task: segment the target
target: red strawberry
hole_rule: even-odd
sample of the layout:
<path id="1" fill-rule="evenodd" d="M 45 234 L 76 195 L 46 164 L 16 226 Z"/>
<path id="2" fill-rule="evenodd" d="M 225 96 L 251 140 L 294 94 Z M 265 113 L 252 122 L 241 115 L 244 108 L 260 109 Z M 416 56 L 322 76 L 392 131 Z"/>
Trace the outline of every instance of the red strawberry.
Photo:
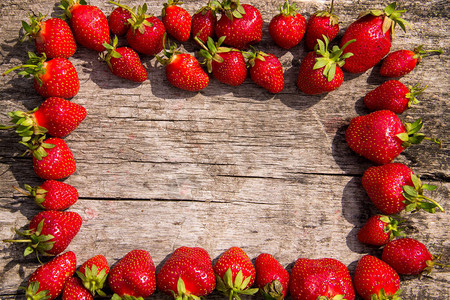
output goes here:
<path id="1" fill-rule="evenodd" d="M 257 257 L 255 262 L 256 278 L 256 284 L 264 298 L 265 299 L 272 299 L 281 300 L 285 298 L 289 290 L 289 274 L 287 270 L 271 255 L 266 253 L 262 253 Z"/>
<path id="2" fill-rule="evenodd" d="M 59 97 L 50 97 L 43 102 L 40 107 L 28 112 L 19 111 L 15 111 L 8 113 L 11 119 L 11 123 L 17 124 L 10 126 L 0 126 L 0 129 L 16 128 L 16 132 L 21 136 L 23 142 L 27 142 L 31 139 L 33 135 L 39 135 L 47 133 L 54 137 L 62 137 L 67 135 L 77 128 L 80 123 L 86 118 L 86 109 L 82 106 Z"/>
<path id="3" fill-rule="evenodd" d="M 305 33 L 306 29 L 306 20 L 301 14 L 297 12 L 297 8 L 295 2 L 291 5 L 289 4 L 289 0 L 286 0 L 286 3 L 282 6 L 280 6 L 280 13 L 272 18 L 269 24 L 269 33 L 276 44 L 282 48 L 289 49 L 297 45 L 302 39 Z"/>
<path id="4" fill-rule="evenodd" d="M 91 300 L 94 298 L 93 297 L 90 293 L 83 285 L 80 279 L 75 277 L 71 277 L 66 281 L 62 295 L 62 300 Z"/>
<path id="5" fill-rule="evenodd" d="M 262 37 L 262 28 L 263 22 L 261 14 L 258 9 L 251 5 L 245 4 L 240 5 L 238 0 L 224 0 L 222 4 L 223 11 L 221 16 L 216 25 L 215 32 L 217 37 L 226 36 L 225 44 L 236 48 L 240 50 L 246 49 L 251 45 L 261 41 Z"/>
<path id="6" fill-rule="evenodd" d="M 441 146 L 441 141 L 437 139 L 431 139 L 418 132 L 423 126 L 423 122 L 419 119 L 411 124 L 407 123 L 403 124 L 396 114 L 387 110 L 376 111 L 370 114 L 353 118 L 345 134 L 346 141 L 350 148 L 358 154 L 378 164 L 385 164 L 390 162 L 395 158 L 407 147 L 413 144 L 417 144 L 426 139 L 437 143 Z"/>
<path id="7" fill-rule="evenodd" d="M 29 243 L 28 247 L 25 249 L 24 254 L 26 256 L 34 252 L 38 255 L 42 255 L 46 256 L 57 255 L 63 252 L 67 247 L 78 232 L 82 223 L 82 218 L 77 212 L 57 211 L 42 211 L 32 218 L 29 224 L 29 229 L 23 232 L 16 231 L 16 233 L 24 237 L 24 239 L 18 240 L 4 240 L 4 242 L 24 242 Z"/>
<path id="8" fill-rule="evenodd" d="M 362 296 L 364 300 L 385 299 L 399 299 L 400 289 L 400 280 L 399 276 L 394 269 L 391 268 L 388 264 L 373 256 L 369 255 L 365 255 L 358 261 L 355 272 L 353 283 L 358 294 Z"/>
<path id="9" fill-rule="evenodd" d="M 400 77 L 409 73 L 421 62 L 422 58 L 428 56 L 430 52 L 436 52 L 440 54 L 443 53 L 442 49 L 438 50 L 422 50 L 423 46 L 422 44 L 414 49 L 414 51 L 408 50 L 399 50 L 391 53 L 386 56 L 382 63 L 380 71 L 380 75 L 387 77 Z"/>
<path id="10" fill-rule="evenodd" d="M 34 87 L 37 93 L 46 98 L 52 97 L 71 98 L 75 96 L 78 93 L 80 85 L 77 72 L 75 68 L 70 61 L 65 58 L 56 58 L 46 61 L 46 55 L 44 54 L 40 57 L 31 52 L 28 53 L 29 59 L 25 65 L 15 67 L 2 74 L 5 75 L 14 70 L 21 68 L 27 68 L 23 71 L 19 72 L 19 75 L 26 77 L 34 76 Z"/>
<path id="11" fill-rule="evenodd" d="M 434 190 L 436 186 L 426 184 L 422 184 L 418 176 L 414 175 L 413 171 L 405 165 L 400 163 L 390 163 L 380 166 L 374 166 L 367 169 L 364 173 L 362 179 L 362 184 L 372 202 L 382 213 L 390 215 L 400 213 L 404 208 L 408 211 L 416 211 L 422 209 L 426 211 L 434 213 L 437 206 L 443 212 L 443 208 L 435 201 L 423 195 L 424 190 Z"/>
<path id="12" fill-rule="evenodd" d="M 408 86 L 408 87 L 399 81 L 395 80 L 390 80 L 385 82 L 367 94 L 364 98 L 364 103 L 367 108 L 372 111 L 381 110 L 389 110 L 397 114 L 401 114 L 402 113 L 413 104 L 419 103 L 416 96 L 422 93 L 427 88 L 420 88 L 418 84 L 414 86 Z"/>
<path id="13" fill-rule="evenodd" d="M 115 294 L 112 299 L 128 299 L 129 296 L 136 297 L 142 297 L 144 298 L 150 296 L 156 290 L 155 267 L 152 259 L 149 253 L 144 250 L 132 250 L 123 257 L 111 270 L 108 277 L 108 284 Z"/>
<path id="14" fill-rule="evenodd" d="M 104 42 L 109 42 L 110 38 L 109 27 L 108 21 L 105 15 L 97 6 L 87 5 L 85 0 L 61 0 L 60 8 L 64 10 L 66 15 L 69 19 L 69 24 L 72 29 L 75 38 L 77 42 L 87 48 L 100 52 L 104 51 L 105 49 L 103 45 Z"/>
<path id="15" fill-rule="evenodd" d="M 104 45 L 108 52 L 108 53 L 102 56 L 103 60 L 107 62 L 109 68 L 113 74 L 119 77 L 127 79 L 132 81 L 139 82 L 144 82 L 147 78 L 147 72 L 142 64 L 138 54 L 132 49 L 128 47 L 121 47 L 117 48 L 118 40 L 117 35 L 113 40 L 112 45 L 108 44 Z"/>
<path id="16" fill-rule="evenodd" d="M 213 38 L 214 37 L 216 22 L 217 24 L 217 17 L 215 11 L 215 7 L 211 6 L 210 1 L 209 1 L 207 6 L 205 6 L 200 9 L 192 16 L 191 25 L 191 32 L 193 38 L 197 37 L 199 39 L 204 43 L 206 43 L 209 37 Z"/>
<path id="17" fill-rule="evenodd" d="M 247 59 L 249 67 L 249 71 L 250 77 L 256 84 L 262 87 L 271 93 L 278 93 L 283 90 L 284 86 L 284 79 L 283 68 L 280 62 L 277 57 L 273 54 L 269 53 L 265 53 L 261 51 L 252 51 L 250 52 L 245 52 L 244 55 Z"/>
<path id="18" fill-rule="evenodd" d="M 209 73 L 213 73 L 214 77 L 223 83 L 233 86 L 239 86 L 244 82 L 247 76 L 247 66 L 242 52 L 236 49 L 224 47 L 220 47 L 225 37 L 221 37 L 216 44 L 210 36 L 208 39 L 207 46 L 204 45 L 201 40 L 196 37 L 196 41 L 204 48 L 199 51 L 200 55 L 204 57 Z"/>
<path id="19" fill-rule="evenodd" d="M 321 11 L 317 12 L 310 16 L 306 28 L 305 44 L 307 48 L 311 50 L 314 49 L 318 39 L 324 41 L 323 36 L 327 37 L 328 41 L 334 40 L 337 35 L 339 31 L 339 18 L 333 14 L 333 8 L 334 0 L 331 1 L 331 6 L 329 11 Z"/>
<path id="20" fill-rule="evenodd" d="M 71 175 L 76 171 L 76 163 L 74 158 L 72 152 L 65 142 L 65 141 L 59 138 L 51 138 L 45 139 L 45 135 L 36 142 L 35 141 L 28 143 L 29 150 L 33 155 L 33 167 L 36 175 L 44 179 L 52 179 L 57 180 L 62 179 Z"/>
<path id="21" fill-rule="evenodd" d="M 82 284 L 94 297 L 96 293 L 103 297 L 106 296 L 102 289 L 110 271 L 106 258 L 102 255 L 96 255 L 85 262 L 80 266 L 79 271 L 76 272 L 81 280 Z"/>
<path id="22" fill-rule="evenodd" d="M 361 73 L 366 71 L 378 63 L 383 57 L 389 53 L 391 46 L 392 34 L 397 23 L 406 32 L 406 25 L 410 26 L 408 22 L 400 18 L 401 14 L 406 10 L 396 10 L 396 2 L 393 2 L 384 9 L 384 11 L 378 10 L 373 10 L 364 14 L 347 28 L 341 40 L 340 45 L 342 46 L 352 39 L 356 39 L 356 42 L 351 44 L 345 49 L 344 53 L 348 52 L 353 53 L 352 57 L 348 59 L 343 69 L 352 73 Z"/>
<path id="23" fill-rule="evenodd" d="M 125 35 L 128 43 L 131 48 L 140 53 L 147 55 L 157 55 L 163 48 L 163 40 L 165 40 L 166 29 L 162 21 L 154 16 L 146 14 L 147 10 L 147 4 L 142 4 L 144 5 L 132 8 L 125 5 L 110 1 L 110 3 L 114 4 L 126 10 L 131 14 L 131 18 L 129 19 L 130 27 Z"/>
<path id="24" fill-rule="evenodd" d="M 215 277 L 210 257 L 206 250 L 198 247 L 180 247 L 174 251 L 172 255 L 168 258 L 157 275 L 157 288 L 167 294 L 171 295 L 176 299 L 194 300 L 209 294 L 215 289 Z"/>
<path id="25" fill-rule="evenodd" d="M 395 237 L 404 235 L 402 231 L 403 229 L 398 227 L 399 221 L 394 218 L 390 216 L 382 215 L 374 215 L 368 219 L 364 226 L 360 229 L 357 235 L 358 240 L 362 243 L 371 245 L 376 246 L 382 246 L 386 244 Z"/>
<path id="26" fill-rule="evenodd" d="M 183 8 L 177 5 L 184 3 L 178 0 L 168 0 L 168 2 L 164 4 L 164 8 L 162 10 L 162 21 L 166 29 L 167 33 L 180 42 L 184 42 L 188 40 L 190 36 L 191 28 L 191 17 L 189 13 Z"/>
<path id="27" fill-rule="evenodd" d="M 30 16 L 30 24 L 29 24 L 22 20 L 22 25 L 26 33 L 22 39 L 22 42 L 27 36 L 31 39 L 34 39 L 36 51 L 40 53 L 45 53 L 47 58 L 58 58 L 56 57 L 69 58 L 76 52 L 76 43 L 72 31 L 66 22 L 58 18 L 51 18 L 43 21 L 44 17 L 40 12 L 38 16 Z"/>
<path id="28" fill-rule="evenodd" d="M 313 259 L 299 258 L 292 269 L 290 277 L 290 292 L 293 300 L 302 300 L 331 299 L 341 299 L 353 300 L 355 296 L 351 278 L 347 267 L 339 261 L 331 258 Z"/>
<path id="29" fill-rule="evenodd" d="M 354 41 L 350 41 L 340 49 L 337 46 L 333 47 L 332 52 L 328 52 L 328 39 L 324 37 L 325 43 L 318 39 L 318 45 L 315 50 L 308 53 L 301 63 L 297 80 L 297 87 L 303 92 L 310 95 L 320 94 L 332 91 L 340 87 L 343 82 L 344 78 L 343 72 L 341 68 L 345 63 L 345 59 L 351 56 L 351 53 L 347 53 L 343 55 L 343 51 L 346 46 Z"/>
<path id="30" fill-rule="evenodd" d="M 130 23 L 127 21 L 132 17 L 131 13 L 127 10 L 121 7 L 116 7 L 111 13 L 108 19 L 109 27 L 112 34 L 118 36 L 123 36 L 126 34 L 130 27 Z"/>
<path id="31" fill-rule="evenodd" d="M 258 288 L 250 288 L 255 280 L 256 272 L 254 267 L 246 253 L 240 247 L 231 247 L 221 255 L 214 266 L 214 272 L 216 276 L 217 290 L 224 294 L 227 298 L 239 300 L 240 299 L 239 294 L 252 295 L 258 291 Z"/>
<path id="32" fill-rule="evenodd" d="M 54 299 L 59 295 L 60 295 L 67 280 L 74 274 L 76 267 L 76 257 L 72 250 L 56 257 L 49 262 L 37 268 L 29 278 L 26 290 L 26 299 L 43 299 L 50 300 Z"/>
<path id="33" fill-rule="evenodd" d="M 189 91 L 199 91 L 205 88 L 209 83 L 209 79 L 208 74 L 204 71 L 196 58 L 188 53 L 183 53 L 175 51 L 176 45 L 171 45 L 169 50 L 164 49 L 165 58 L 157 56 L 158 61 L 165 66 L 166 76 L 167 80 L 174 86 L 181 89 Z"/>
<path id="34" fill-rule="evenodd" d="M 46 210 L 64 210 L 68 208 L 75 203 L 78 199 L 79 194 L 76 188 L 66 183 L 54 180 L 47 180 L 39 186 L 34 187 L 34 188 L 26 184 L 25 184 L 24 188 L 29 192 L 24 194 L 33 197 L 37 205 Z M 20 192 L 24 193 L 23 191 L 19 190 Z"/>
<path id="35" fill-rule="evenodd" d="M 388 264 L 397 272 L 404 275 L 417 275 L 425 271 L 425 272 L 430 273 L 433 267 L 435 259 L 433 257 L 427 249 L 425 245 L 415 239 L 409 238 L 402 238 L 390 242 L 384 247 L 382 255 L 382 260 Z"/>

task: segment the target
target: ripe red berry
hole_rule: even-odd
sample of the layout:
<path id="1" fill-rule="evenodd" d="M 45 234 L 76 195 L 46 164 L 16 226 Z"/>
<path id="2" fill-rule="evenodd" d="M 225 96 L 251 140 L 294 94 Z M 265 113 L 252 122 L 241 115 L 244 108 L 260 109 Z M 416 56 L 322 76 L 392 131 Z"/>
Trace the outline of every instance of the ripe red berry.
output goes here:
<path id="1" fill-rule="evenodd" d="M 280 13 L 272 18 L 269 24 L 269 33 L 277 45 L 285 49 L 289 49 L 297 45 L 302 39 L 305 33 L 306 29 L 306 20 L 301 14 L 297 12 L 297 8 L 295 2 L 291 5 L 289 4 L 289 0 L 286 0 L 286 3 L 280 7 Z"/>

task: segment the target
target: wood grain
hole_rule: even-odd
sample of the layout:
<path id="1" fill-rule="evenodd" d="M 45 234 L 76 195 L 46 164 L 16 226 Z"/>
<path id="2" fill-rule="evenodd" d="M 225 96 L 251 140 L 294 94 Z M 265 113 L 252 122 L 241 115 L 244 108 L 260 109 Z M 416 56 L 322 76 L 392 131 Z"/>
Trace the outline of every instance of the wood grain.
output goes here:
<path id="1" fill-rule="evenodd" d="M 359 258 L 366 253 L 377 254 L 377 250 L 360 244 L 356 239 L 356 232 L 376 210 L 361 187 L 361 175 L 371 163 L 353 153 L 345 143 L 344 132 L 350 118 L 367 113 L 361 101 L 364 95 L 384 81 L 378 74 L 379 66 L 362 74 L 345 74 L 346 81 L 338 90 L 322 96 L 308 96 L 298 91 L 295 85 L 300 60 L 306 55 L 303 43 L 288 51 L 279 49 L 271 40 L 267 28 L 271 17 L 277 13 L 280 1 L 246 1 L 259 8 L 265 21 L 263 39 L 256 47 L 275 54 L 283 64 L 286 83 L 284 90 L 276 95 L 269 94 L 248 79 L 238 88 L 229 87 L 212 78 L 209 86 L 197 94 L 175 89 L 165 80 L 163 67 L 152 57 L 141 57 L 150 79 L 139 85 L 114 77 L 93 51 L 80 47 L 71 59 L 77 70 L 81 85 L 80 92 L 71 100 L 86 107 L 88 116 L 75 132 L 65 138 L 77 161 L 77 172 L 65 181 L 78 189 L 81 198 L 70 210 L 80 213 L 85 223 L 68 248 L 76 253 L 79 264 L 98 253 L 104 254 L 112 265 L 129 251 L 136 248 L 148 250 L 159 267 L 173 250 L 183 245 L 204 247 L 214 260 L 230 246 L 241 246 L 253 260 L 262 252 L 272 253 L 289 270 L 298 257 L 332 257 L 340 260 L 353 271 Z M 428 49 L 444 49 L 443 55 L 426 57 L 417 69 L 400 80 L 407 85 L 421 82 L 428 85 L 417 106 L 400 117 L 408 122 L 420 117 L 425 121 L 424 133 L 444 139 L 443 148 L 427 143 L 407 149 L 395 160 L 409 165 L 426 182 L 439 186 L 430 195 L 449 210 L 448 202 L 450 186 L 448 137 L 450 132 L 448 113 L 450 78 L 448 4 L 444 1 L 399 1 L 399 6 L 407 10 L 404 16 L 414 27 L 405 34 L 398 28 L 391 50 L 411 49 L 422 43 Z M 37 185 L 43 182 L 33 174 L 30 157 L 19 157 L 24 150 L 13 131 L 1 131 L 0 136 L 0 238 L 13 238 L 10 227 L 25 228 L 27 223 L 39 210 L 31 202 L 14 191 L 10 186 Z M 32 3 L 10 0 L 0 3 L 0 52 L 2 72 L 26 61 L 28 51 L 34 51 L 32 43 L 18 43 L 20 23 L 32 11 L 58 15 L 61 11 L 51 2 L 40 0 Z M 22 258 L 23 247 L 1 243 L 0 250 L 0 299 L 24 299 L 19 288 L 38 265 L 34 258 Z M 443 255 L 442 261 L 450 262 L 449 213 L 426 214 L 422 212 L 408 217 L 407 233 L 427 245 L 432 253 Z M 31 110 L 43 101 L 35 92 L 29 79 L 8 76 L 0 78 L 0 123 L 8 123 L 6 113 L 13 110 Z M 450 299 L 450 274 L 448 270 L 434 270 L 430 277 L 419 280 L 415 277 L 402 277 L 403 299 Z M 364 9 L 385 7 L 386 2 L 366 1 L 336 1 L 335 11 L 340 17 L 342 32 Z M 327 6 L 326 1 L 295 1 L 305 17 Z M 105 1 L 89 1 L 108 15 L 114 8 Z M 163 1 L 148 1 L 149 10 L 159 17 Z M 192 14 L 204 3 L 186 0 L 183 6 Z M 198 50 L 192 41 L 182 45 L 190 54 Z M 151 299 L 170 299 L 157 292 Z M 122 3 L 133 6 L 140 2 L 123 0 Z M 222 299 L 215 294 L 207 299 Z"/>

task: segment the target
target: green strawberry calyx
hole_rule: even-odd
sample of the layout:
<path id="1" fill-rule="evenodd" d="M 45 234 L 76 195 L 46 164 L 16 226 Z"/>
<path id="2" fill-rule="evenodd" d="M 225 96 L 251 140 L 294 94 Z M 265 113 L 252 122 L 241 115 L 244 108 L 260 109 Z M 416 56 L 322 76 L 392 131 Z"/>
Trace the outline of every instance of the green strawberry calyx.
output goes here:
<path id="1" fill-rule="evenodd" d="M 23 155 L 30 153 L 38 160 L 41 160 L 48 155 L 46 149 L 51 149 L 55 147 L 57 145 L 49 143 L 45 143 L 44 141 L 46 137 L 47 136 L 43 135 L 41 136 L 35 136 L 29 141 L 28 142 L 24 142 L 20 141 L 19 143 L 20 143 L 28 147 L 28 149 Z"/>
<path id="2" fill-rule="evenodd" d="M 113 70 L 113 68 L 111 62 L 111 58 L 121 58 L 122 56 L 121 54 L 116 51 L 118 44 L 118 38 L 119 37 L 115 36 L 114 37 L 111 44 L 104 42 L 103 45 L 107 51 L 105 55 L 105 53 L 101 53 L 100 56 L 100 58 L 106 62 L 111 70 Z"/>
<path id="3" fill-rule="evenodd" d="M 445 212 L 442 206 L 434 200 L 424 195 L 423 194 L 425 190 L 432 191 L 438 187 L 434 185 L 424 184 L 423 185 L 419 177 L 411 172 L 411 179 L 414 186 L 406 185 L 402 186 L 403 191 L 402 195 L 405 197 L 404 203 L 407 204 L 406 211 L 411 212 L 415 212 L 421 209 L 431 213 L 435 213 L 436 206 L 440 211 Z"/>
<path id="4" fill-rule="evenodd" d="M 41 205 L 45 200 L 46 195 L 48 191 L 44 189 L 39 186 L 33 187 L 27 184 L 24 185 L 25 190 L 23 190 L 17 187 L 13 186 L 13 188 L 22 194 L 28 197 L 32 197 L 35 199 L 35 203 L 41 207 L 41 208 L 45 208 Z"/>
<path id="5" fill-rule="evenodd" d="M 70 19 L 72 18 L 71 10 L 77 5 L 87 5 L 87 2 L 84 0 L 61 0 L 61 4 L 58 7 L 64 10 L 64 15 L 61 17 L 66 17 Z"/>
<path id="6" fill-rule="evenodd" d="M 400 218 L 395 216 L 381 215 L 379 219 L 387 225 L 383 228 L 383 232 L 387 233 L 391 234 L 390 235 L 389 239 L 392 240 L 396 237 L 401 237 L 405 236 L 404 231 L 403 233 L 404 228 L 402 227 L 397 226 L 405 221 L 401 219 Z"/>
<path id="7" fill-rule="evenodd" d="M 231 269 L 229 267 L 222 278 L 216 274 L 216 283 L 217 283 L 216 287 L 218 291 L 222 293 L 226 296 L 231 300 L 240 300 L 239 294 L 252 295 L 256 293 L 260 289 L 256 288 L 251 288 L 248 286 L 251 280 L 251 276 L 244 278 L 242 270 L 239 270 L 233 282 L 233 275 Z"/>
<path id="8" fill-rule="evenodd" d="M 425 262 L 427 266 L 422 272 L 421 275 L 423 275 L 428 276 L 436 266 L 438 266 L 442 268 L 450 268 L 450 265 L 446 265 L 438 262 L 442 257 L 442 255 L 432 255 L 432 259 Z"/>
<path id="9" fill-rule="evenodd" d="M 22 111 L 14 111 L 7 113 L 10 118 L 10 122 L 14 124 L 9 126 L 5 125 L 0 125 L 0 129 L 10 129 L 15 128 L 18 135 L 22 137 L 22 142 L 29 142 L 34 136 L 38 136 L 43 135 L 49 131 L 44 127 L 38 125 L 34 116 L 34 112 L 38 110 L 38 106 L 34 110 L 26 112 Z"/>
<path id="10" fill-rule="evenodd" d="M 29 283 L 27 287 L 28 288 L 22 287 L 20 288 L 25 290 L 25 292 L 26 300 L 47 300 L 52 298 L 48 290 L 43 290 L 39 291 L 39 281 L 34 281 L 30 283 Z"/>
<path id="11" fill-rule="evenodd" d="M 140 5 L 136 7 L 130 8 L 129 6 L 112 1 L 109 1 L 109 3 L 117 6 L 127 11 L 131 14 L 131 18 L 127 20 L 129 24 L 130 24 L 134 34 L 137 29 L 142 35 L 145 31 L 145 26 L 150 27 L 154 26 L 153 25 L 152 23 L 146 20 L 147 18 L 151 17 L 151 15 L 147 15 L 146 13 L 148 9 L 147 5 L 145 2 L 141 7 Z"/>
<path id="12" fill-rule="evenodd" d="M 360 18 L 367 15 L 382 16 L 384 17 L 382 27 L 382 32 L 385 33 L 389 31 L 394 34 L 394 30 L 397 24 L 402 28 L 405 33 L 406 31 L 406 27 L 412 28 L 411 27 L 410 23 L 404 19 L 401 18 L 401 15 L 407 11 L 405 10 L 396 10 L 397 6 L 396 2 L 392 2 L 383 10 L 376 9 L 361 13 L 358 18 Z"/>
<path id="13" fill-rule="evenodd" d="M 401 295 L 402 290 L 399 290 L 395 292 L 395 293 L 391 295 L 387 295 L 384 290 L 383 288 L 377 293 L 379 294 L 372 294 L 371 296 L 371 300 L 401 300 L 400 293 Z"/>
<path id="14" fill-rule="evenodd" d="M 266 300 L 283 300 L 284 298 L 283 291 L 283 287 L 280 281 L 275 279 L 271 282 L 266 284 L 263 288 L 259 290 L 261 294 L 264 298 Z"/>
<path id="15" fill-rule="evenodd" d="M 84 287 L 88 290 L 94 297 L 96 293 L 104 298 L 106 295 L 102 290 L 106 281 L 108 275 L 105 268 L 99 272 L 97 267 L 94 263 L 91 268 L 86 267 L 84 273 L 77 271 L 76 272 L 78 276 L 81 280 Z"/>
<path id="16" fill-rule="evenodd" d="M 418 98 L 417 100 L 416 96 L 421 94 L 427 87 L 428 85 L 422 88 L 422 86 L 421 88 L 418 82 L 415 86 L 408 85 L 409 92 L 404 96 L 408 99 L 409 99 L 408 103 L 408 107 L 411 107 L 414 103 L 414 105 L 419 103 Z"/>
<path id="17" fill-rule="evenodd" d="M 242 18 L 244 14 L 246 14 L 245 10 L 243 6 L 239 4 L 239 0 L 223 0 L 221 4 L 220 5 L 220 11 L 228 17 L 231 21 L 235 18 L 239 19 Z"/>
<path id="18" fill-rule="evenodd" d="M 403 142 L 401 146 L 405 148 L 409 147 L 413 144 L 419 144 L 424 140 L 428 140 L 437 144 L 441 147 L 442 147 L 442 142 L 440 139 L 427 137 L 422 133 L 418 132 L 423 128 L 423 122 L 421 119 L 417 119 L 415 122 L 411 123 L 404 123 L 405 131 L 396 135 L 399 139 Z"/>
<path id="19" fill-rule="evenodd" d="M 46 16 L 42 15 L 39 11 L 39 15 L 37 16 L 30 13 L 29 16 L 30 20 L 30 24 L 29 25 L 26 21 L 22 21 L 22 26 L 25 32 L 24 36 L 20 39 L 20 42 L 23 42 L 27 37 L 31 39 L 37 37 L 41 29 L 41 22 Z"/>
<path id="20" fill-rule="evenodd" d="M 144 298 L 142 297 L 131 296 L 126 294 L 122 296 L 119 296 L 119 295 L 115 293 L 111 298 L 111 300 L 144 300 Z"/>
<path id="21" fill-rule="evenodd" d="M 14 67 L 4 72 L 3 75 L 4 76 L 13 71 L 20 69 L 24 69 L 17 74 L 23 76 L 26 78 L 33 76 L 36 81 L 42 86 L 41 76 L 46 73 L 45 62 L 47 58 L 44 52 L 41 57 L 32 52 L 28 52 L 28 56 L 29 58 L 26 64 Z"/>
<path id="22" fill-rule="evenodd" d="M 212 62 L 213 60 L 219 63 L 223 63 L 223 59 L 220 55 L 220 53 L 224 53 L 232 51 L 239 51 L 239 50 L 227 47 L 222 47 L 221 44 L 225 41 L 226 36 L 221 36 L 216 44 L 211 37 L 208 37 L 207 44 L 206 46 L 198 37 L 194 38 L 197 42 L 203 49 L 199 50 L 199 54 L 205 58 L 205 62 L 209 73 L 213 72 L 212 71 Z"/>
<path id="23" fill-rule="evenodd" d="M 39 261 L 40 261 L 39 255 L 50 256 L 47 252 L 53 248 L 55 241 L 51 241 L 54 239 L 54 235 L 43 235 L 42 232 L 44 223 L 44 219 L 39 222 L 36 229 L 30 230 L 26 230 L 22 232 L 14 228 L 15 233 L 20 236 L 24 237 L 24 239 L 19 239 L 15 240 L 13 239 L 9 239 L 3 240 L 3 242 L 20 243 L 28 243 L 28 245 L 24 251 L 24 256 L 27 256 L 32 253 L 35 252 Z"/>
<path id="24" fill-rule="evenodd" d="M 315 15 L 318 17 L 324 17 L 329 18 L 329 26 L 334 26 L 338 24 L 339 22 L 339 18 L 337 15 L 333 14 L 334 2 L 334 0 L 331 1 L 330 9 L 316 12 Z"/>
<path id="25" fill-rule="evenodd" d="M 413 58 L 416 59 L 417 59 L 417 64 L 419 64 L 421 62 L 422 58 L 426 57 L 434 53 L 437 53 L 438 55 L 443 53 L 443 51 L 442 49 L 436 50 L 423 50 L 423 45 L 420 45 L 416 47 L 413 52 L 414 52 Z"/>
<path id="26" fill-rule="evenodd" d="M 157 55 L 155 57 L 159 63 L 160 63 L 164 66 L 168 65 L 169 64 L 174 60 L 177 55 L 178 54 L 182 53 L 182 52 L 178 50 L 177 51 L 178 47 L 176 43 L 171 43 L 169 39 L 168 41 L 166 38 L 168 33 L 164 33 L 162 40 L 163 40 L 163 49 L 164 57 L 161 57 Z M 166 40 L 167 40 L 169 49 L 166 48 Z"/>
<path id="27" fill-rule="evenodd" d="M 256 59 L 257 60 L 265 61 L 265 57 L 269 56 L 270 55 L 262 51 L 257 50 L 252 46 L 250 46 L 251 50 L 242 52 L 243 55 L 246 60 L 246 63 L 248 67 L 254 67 Z"/>
<path id="28" fill-rule="evenodd" d="M 185 284 L 182 278 L 180 277 L 179 276 L 177 283 L 177 290 L 176 294 L 175 291 L 171 291 L 175 300 L 201 300 L 201 297 L 191 294 L 186 290 Z"/>
<path id="29" fill-rule="evenodd" d="M 345 63 L 345 59 L 354 55 L 349 52 L 343 54 L 344 49 L 351 43 L 356 42 L 355 38 L 349 41 L 340 48 L 336 45 L 332 48 L 331 52 L 328 51 L 329 39 L 324 35 L 322 35 L 323 41 L 321 39 L 317 39 L 317 43 L 314 50 L 317 55 L 315 64 L 312 69 L 315 70 L 323 68 L 323 74 L 329 82 L 333 80 L 337 66 L 342 67 Z"/>
<path id="30" fill-rule="evenodd" d="M 289 0 L 286 0 L 286 1 L 284 4 L 280 6 L 280 14 L 284 16 L 291 16 L 295 17 L 297 13 L 297 8 L 296 3 L 290 4 L 289 5 Z"/>
<path id="31" fill-rule="evenodd" d="M 345 297 L 344 299 L 345 295 L 336 295 L 331 298 L 330 298 L 326 296 L 318 296 L 316 300 L 347 300 Z"/>

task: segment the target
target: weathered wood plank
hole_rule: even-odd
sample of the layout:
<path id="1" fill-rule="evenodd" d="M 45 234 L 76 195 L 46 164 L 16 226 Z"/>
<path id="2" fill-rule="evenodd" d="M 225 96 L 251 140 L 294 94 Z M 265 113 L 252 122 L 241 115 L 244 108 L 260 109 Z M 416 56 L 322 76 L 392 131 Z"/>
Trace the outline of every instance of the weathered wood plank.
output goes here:
<path id="1" fill-rule="evenodd" d="M 377 68 L 360 75 L 346 74 L 346 80 L 340 89 L 326 95 L 311 97 L 300 93 L 295 86 L 299 60 L 306 55 L 302 44 L 287 52 L 275 46 L 268 35 L 268 23 L 280 4 L 278 0 L 249 1 L 261 10 L 265 22 L 263 40 L 257 47 L 280 57 L 285 71 L 286 87 L 280 94 L 271 95 L 248 80 L 238 88 L 228 87 L 211 78 L 211 84 L 201 93 L 188 93 L 171 87 L 164 78 L 164 70 L 152 57 L 141 57 L 149 73 L 149 80 L 138 86 L 113 76 L 93 52 L 80 46 L 72 60 L 80 76 L 81 90 L 73 101 L 86 107 L 89 115 L 76 131 L 66 138 L 77 160 L 78 171 L 66 180 L 80 191 L 80 201 L 71 209 L 83 215 L 84 225 L 68 249 L 75 251 L 80 262 L 98 253 L 104 253 L 112 264 L 130 250 L 140 248 L 149 249 L 157 266 L 176 248 L 183 245 L 205 247 L 214 259 L 230 246 L 239 245 L 254 259 L 261 252 L 273 253 L 288 269 L 299 256 L 337 258 L 354 270 L 357 260 L 365 253 L 374 253 L 374 249 L 363 246 L 355 238 L 357 231 L 368 217 L 376 212 L 361 187 L 360 177 L 370 163 L 351 152 L 344 139 L 345 126 L 352 117 L 366 113 L 361 98 L 384 80 L 377 75 Z M 445 139 L 449 136 L 448 111 L 450 77 L 448 5 L 441 1 L 403 1 L 398 4 L 407 10 L 405 16 L 415 28 L 405 33 L 398 30 L 392 49 L 410 49 L 422 43 L 429 49 L 444 48 L 444 55 L 429 57 L 412 73 L 400 80 L 413 85 L 419 81 L 429 85 L 416 108 L 408 111 L 402 118 L 410 121 L 422 116 L 425 122 L 424 133 Z M 10 227 L 23 227 L 38 210 L 12 189 L 10 185 L 37 184 L 41 182 L 32 172 L 30 159 L 18 157 L 24 150 L 12 132 L 0 132 L 0 238 L 11 238 Z M 30 43 L 17 43 L 20 21 L 26 19 L 29 11 L 54 13 L 53 3 L 41 0 L 28 3 L 11 0 L 0 4 L 0 54 L 2 71 L 26 61 L 26 52 L 34 49 Z M 448 209 L 449 188 L 449 148 L 445 142 L 442 149 L 427 143 L 407 150 L 396 160 L 407 164 L 426 181 L 440 186 L 431 195 Z M 430 215 L 421 213 L 408 218 L 408 233 L 426 244 L 434 254 L 443 254 L 443 261 L 450 261 L 449 213 Z M 0 249 L 0 299 L 21 298 L 17 289 L 37 266 L 35 260 L 21 258 L 22 247 L 1 244 Z M 10 76 L 0 78 L 0 123 L 8 122 L 5 113 L 12 110 L 29 110 L 43 102 L 31 87 L 31 81 Z M 421 281 L 413 277 L 402 278 L 405 299 L 449 299 L 450 272 L 439 270 Z M 338 1 L 335 8 L 344 29 L 363 9 L 384 7 L 386 3 L 378 1 Z M 296 1 L 305 17 L 328 4 L 323 1 Z M 159 16 L 162 1 L 148 1 L 150 11 Z M 201 6 L 201 1 L 187 1 L 183 6 L 191 13 Z M 113 9 L 106 1 L 90 1 L 108 13 Z M 183 46 L 192 53 L 198 50 L 191 41 Z M 138 5 L 137 1 L 123 1 L 124 5 Z M 164 298 L 160 293 L 151 299 Z M 210 299 L 222 299 L 216 295 Z"/>

